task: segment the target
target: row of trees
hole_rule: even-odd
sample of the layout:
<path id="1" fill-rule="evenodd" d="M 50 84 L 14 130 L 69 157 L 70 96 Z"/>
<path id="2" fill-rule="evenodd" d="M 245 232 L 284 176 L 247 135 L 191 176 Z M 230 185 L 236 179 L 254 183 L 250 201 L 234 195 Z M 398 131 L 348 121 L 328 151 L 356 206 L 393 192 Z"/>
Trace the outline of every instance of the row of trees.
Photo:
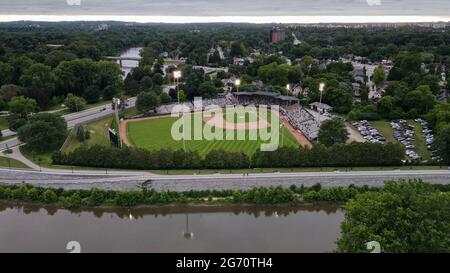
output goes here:
<path id="1" fill-rule="evenodd" d="M 302 148 L 284 147 L 272 152 L 257 151 L 251 158 L 242 153 L 215 150 L 210 152 L 203 158 L 195 151 L 185 152 L 181 150 L 174 151 L 169 149 L 150 151 L 142 149 L 132 148 L 119 149 L 101 146 L 81 147 L 68 154 L 58 152 L 53 155 L 53 163 L 59 165 L 68 165 L 110 168 L 135 169 L 196 169 L 200 168 L 213 169 L 239 169 L 263 167 L 305 167 L 340 166 L 352 167 L 361 166 L 399 166 L 404 156 L 404 148 L 398 144 L 353 143 L 348 145 L 335 145 L 328 148 L 319 144 L 310 149 Z"/>
<path id="2" fill-rule="evenodd" d="M 122 83 L 121 76 L 121 71 L 119 65 L 113 62 L 107 61 L 100 61 L 96 62 L 89 59 L 76 59 L 67 61 L 63 61 L 54 68 L 41 63 L 35 63 L 27 57 L 23 56 L 24 62 L 24 66 L 18 82 L 13 85 L 13 79 L 14 67 L 6 63 L 0 63 L 0 69 L 3 75 L 2 83 L 5 87 L 0 90 L 0 94 L 4 102 L 8 102 L 14 95 L 22 95 L 30 98 L 35 99 L 41 109 L 46 109 L 53 104 L 60 98 L 64 98 L 70 93 L 82 97 L 89 103 L 97 102 L 101 98 L 110 99 L 120 92 Z"/>
<path id="3" fill-rule="evenodd" d="M 143 185 L 141 190 L 137 190 L 125 192 L 113 191 L 105 191 L 94 188 L 90 190 L 77 190 L 49 189 L 37 187 L 28 184 L 19 186 L 0 186 L 0 200 L 4 200 L 48 204 L 59 204 L 68 209 L 75 209 L 83 207 L 95 207 L 105 205 L 110 205 L 122 207 L 132 207 L 141 205 L 167 204 L 192 202 L 196 203 L 203 202 L 208 199 L 219 198 L 223 203 L 248 204 L 286 204 L 299 202 L 297 198 L 291 190 L 280 187 L 256 188 L 247 191 L 229 190 L 218 191 L 214 190 L 181 192 L 158 192 L 152 189 L 150 185 Z"/>

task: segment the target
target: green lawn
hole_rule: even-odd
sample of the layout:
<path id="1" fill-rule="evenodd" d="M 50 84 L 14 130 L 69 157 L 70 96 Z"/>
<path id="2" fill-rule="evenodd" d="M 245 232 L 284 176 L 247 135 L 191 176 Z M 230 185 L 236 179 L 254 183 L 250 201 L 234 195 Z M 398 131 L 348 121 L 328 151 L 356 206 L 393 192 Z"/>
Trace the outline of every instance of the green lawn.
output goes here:
<path id="1" fill-rule="evenodd" d="M 55 151 L 41 152 L 37 152 L 32 150 L 27 147 L 27 145 L 25 145 L 20 147 L 20 150 L 23 155 L 27 158 L 35 163 L 44 167 L 47 167 L 52 165 L 52 156 L 54 152 Z"/>
<path id="2" fill-rule="evenodd" d="M 2 167 L 19 168 L 26 169 L 29 167 L 27 166 L 21 162 L 14 159 L 11 159 L 6 157 L 0 156 L 0 166 Z"/>
<path id="3" fill-rule="evenodd" d="M 6 116 L 1 116 L 0 119 L 0 130 L 8 129 L 9 127 L 8 120 L 7 122 Z"/>
<path id="4" fill-rule="evenodd" d="M 386 139 L 387 142 L 398 143 L 398 142 L 394 137 L 394 130 L 391 128 L 390 123 L 391 122 L 385 121 L 370 121 L 370 124 L 376 128 Z"/>
<path id="5" fill-rule="evenodd" d="M 98 145 L 110 145 L 109 137 L 108 132 L 108 128 L 111 123 L 112 118 L 108 117 L 110 118 L 103 119 L 90 123 L 86 125 L 86 129 L 90 131 L 90 139 L 83 142 L 79 142 L 76 137 L 76 133 L 73 129 L 69 136 L 69 144 L 65 147 L 64 152 L 70 152 L 83 145 L 89 145 L 87 146 Z"/>
<path id="6" fill-rule="evenodd" d="M 152 150 L 156 150 L 164 148 L 179 149 L 183 149 L 183 140 L 176 141 L 172 138 L 171 131 L 172 126 L 178 118 L 167 117 L 158 119 L 133 122 L 127 123 L 127 134 L 130 141 L 133 145 L 138 147 Z M 261 140 L 258 136 L 257 140 L 250 140 L 249 136 L 250 130 L 245 130 L 245 140 L 237 140 L 237 133 L 233 130 L 214 128 L 213 131 L 220 130 L 226 134 L 227 138 L 233 138 L 236 140 L 186 140 L 186 149 L 199 152 L 201 156 L 205 156 L 209 151 L 221 149 L 228 151 L 243 152 L 250 156 L 260 148 L 261 144 L 269 142 Z M 298 143 L 288 130 L 283 127 L 280 132 L 280 147 L 282 142 L 284 146 L 298 146 Z M 212 129 L 209 126 L 204 124 L 204 128 Z M 248 122 L 248 115 L 246 118 Z M 253 133 L 257 131 L 255 129 Z"/>
<path id="7" fill-rule="evenodd" d="M 413 120 L 408 120 L 408 123 L 414 126 L 414 140 L 413 144 L 414 144 L 416 148 L 416 152 L 424 159 L 422 160 L 431 160 L 431 152 L 427 149 L 424 135 L 422 131 L 422 126 L 418 123 Z"/>

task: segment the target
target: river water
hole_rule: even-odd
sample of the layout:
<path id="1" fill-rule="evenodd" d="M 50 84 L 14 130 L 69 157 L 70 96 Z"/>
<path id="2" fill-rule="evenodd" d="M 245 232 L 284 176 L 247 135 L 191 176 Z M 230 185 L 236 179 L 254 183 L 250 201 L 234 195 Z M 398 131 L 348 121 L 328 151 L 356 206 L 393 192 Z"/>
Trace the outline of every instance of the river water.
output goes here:
<path id="1" fill-rule="evenodd" d="M 127 78 L 125 77 L 130 73 L 132 68 L 136 67 L 140 64 L 139 63 L 138 61 L 130 60 L 123 60 L 122 63 L 122 67 L 121 69 L 123 73 L 123 78 Z M 141 47 L 138 47 L 134 48 L 130 48 L 120 54 L 120 57 L 130 57 L 135 58 L 140 57 L 140 52 L 142 49 Z M 117 61 L 118 64 L 121 62 Z"/>
<path id="2" fill-rule="evenodd" d="M 235 206 L 231 207 L 190 207 L 180 206 L 156 208 L 116 209 L 97 209 L 78 211 L 71 211 L 54 207 L 41 207 L 32 205 L 22 206 L 11 204 L 0 204 L 0 252 L 70 252 L 66 248 L 68 241 L 75 241 L 80 244 L 82 252 L 160 252 L 164 253 L 177 252 L 324 252 L 335 249 L 335 242 L 340 236 L 340 224 L 344 218 L 342 209 L 334 206 L 282 207 Z"/>

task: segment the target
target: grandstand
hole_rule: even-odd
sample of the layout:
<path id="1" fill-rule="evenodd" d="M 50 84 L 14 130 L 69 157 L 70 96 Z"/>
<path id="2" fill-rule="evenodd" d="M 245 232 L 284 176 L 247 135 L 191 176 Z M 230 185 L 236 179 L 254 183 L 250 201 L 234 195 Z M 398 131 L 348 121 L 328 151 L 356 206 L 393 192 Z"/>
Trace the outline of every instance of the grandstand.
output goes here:
<path id="1" fill-rule="evenodd" d="M 298 104 L 287 107 L 284 111 L 286 116 L 290 124 L 295 128 L 305 135 L 309 139 L 307 140 L 313 141 L 317 139 L 319 130 L 319 124 L 312 114 Z"/>
<path id="2" fill-rule="evenodd" d="M 281 96 L 280 94 L 271 92 L 235 92 L 233 95 L 223 96 L 213 99 L 202 99 L 202 108 L 196 108 L 192 102 L 185 102 L 183 104 L 189 112 L 198 112 L 210 110 L 218 107 L 223 108 L 230 106 L 253 106 L 257 107 L 261 105 L 280 105 L 280 112 L 282 116 L 286 117 L 287 121 L 300 133 L 304 135 L 309 141 L 313 141 L 317 139 L 319 130 L 319 125 L 316 118 L 309 111 L 298 104 L 298 98 L 287 96 Z M 167 115 L 171 114 L 172 108 L 178 104 L 173 103 L 172 104 L 162 105 L 155 110 L 158 115 Z"/>

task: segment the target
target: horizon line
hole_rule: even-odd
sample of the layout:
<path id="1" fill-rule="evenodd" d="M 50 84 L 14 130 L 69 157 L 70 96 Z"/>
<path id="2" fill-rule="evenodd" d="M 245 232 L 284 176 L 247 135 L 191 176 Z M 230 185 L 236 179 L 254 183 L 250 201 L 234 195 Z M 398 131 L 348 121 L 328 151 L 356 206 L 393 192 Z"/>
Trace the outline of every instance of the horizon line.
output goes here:
<path id="1" fill-rule="evenodd" d="M 159 16 L 113 15 L 22 15 L 0 14 L 0 22 L 34 21 L 37 22 L 65 22 L 88 21 L 114 21 L 128 23 L 168 23 L 177 24 L 200 23 L 239 23 L 262 24 L 278 23 L 279 24 L 306 24 L 359 23 L 446 23 L 450 22 L 450 16 L 356 16 Z"/>

